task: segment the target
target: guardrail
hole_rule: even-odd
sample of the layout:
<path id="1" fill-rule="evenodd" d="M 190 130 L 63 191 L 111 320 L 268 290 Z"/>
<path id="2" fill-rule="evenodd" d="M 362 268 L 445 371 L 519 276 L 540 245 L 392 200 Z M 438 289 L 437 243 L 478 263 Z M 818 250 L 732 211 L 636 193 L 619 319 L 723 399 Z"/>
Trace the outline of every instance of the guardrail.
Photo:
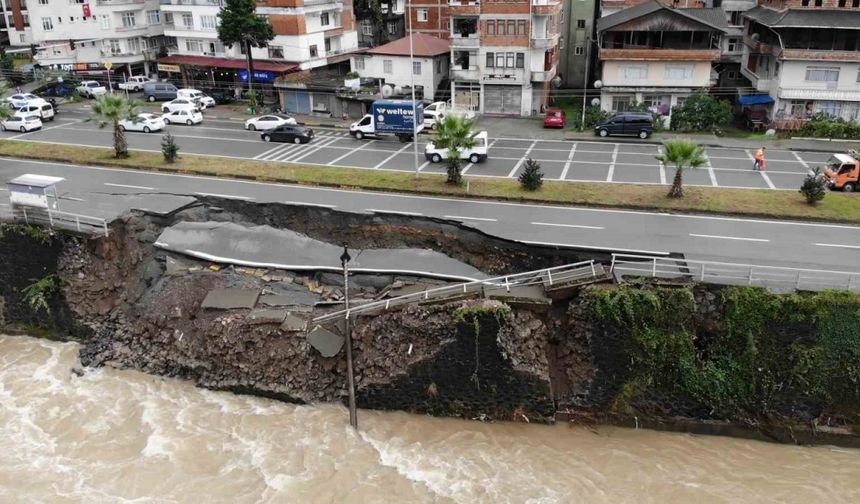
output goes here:
<path id="1" fill-rule="evenodd" d="M 462 295 L 475 294 L 481 294 L 485 286 L 497 288 L 503 287 L 508 288 L 540 284 L 549 287 L 598 278 L 603 276 L 604 270 L 599 264 L 595 264 L 594 259 L 555 267 L 457 284 L 444 286 L 379 301 L 375 301 L 344 310 L 333 312 L 314 318 L 313 322 L 317 323 L 339 319 L 375 310 L 386 310 L 409 303 Z"/>
<path id="2" fill-rule="evenodd" d="M 27 224 L 37 224 L 55 228 L 71 229 L 81 233 L 94 234 L 108 237 L 109 231 L 106 219 L 92 216 L 39 208 L 17 206 L 13 206 L 11 213 L 14 220 L 19 221 L 23 220 Z"/>
<path id="3" fill-rule="evenodd" d="M 831 289 L 840 289 L 860 291 L 860 272 L 852 272 L 743 264 L 709 261 L 701 261 L 678 258 L 625 254 L 613 254 L 610 273 L 620 280 L 623 276 L 628 275 L 670 279 L 686 279 L 700 282 L 727 285 L 746 285 L 779 287 L 788 287 L 797 290 L 817 291 Z"/>

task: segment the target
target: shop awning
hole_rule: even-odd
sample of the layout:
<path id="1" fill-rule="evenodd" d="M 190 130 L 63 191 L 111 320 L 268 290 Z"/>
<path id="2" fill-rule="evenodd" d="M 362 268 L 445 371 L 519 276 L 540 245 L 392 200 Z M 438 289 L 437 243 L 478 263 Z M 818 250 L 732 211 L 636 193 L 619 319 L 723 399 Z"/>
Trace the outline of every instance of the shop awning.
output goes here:
<path id="1" fill-rule="evenodd" d="M 158 63 L 182 65 L 189 65 L 205 67 L 241 69 L 247 69 L 247 62 L 243 59 L 238 59 L 188 55 L 172 55 L 158 59 Z M 255 70 L 283 73 L 290 72 L 298 69 L 298 64 L 287 62 L 277 62 L 269 60 L 254 60 L 253 65 Z"/>
<path id="2" fill-rule="evenodd" d="M 773 98 L 768 95 L 746 95 L 744 96 L 739 96 L 738 101 L 740 105 L 757 105 L 770 104 L 774 102 Z"/>

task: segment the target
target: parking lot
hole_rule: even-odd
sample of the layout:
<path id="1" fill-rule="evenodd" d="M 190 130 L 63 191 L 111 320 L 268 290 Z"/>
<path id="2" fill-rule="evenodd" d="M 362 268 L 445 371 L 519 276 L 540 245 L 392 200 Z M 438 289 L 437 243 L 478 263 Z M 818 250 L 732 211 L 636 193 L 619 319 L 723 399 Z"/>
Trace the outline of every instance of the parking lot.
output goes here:
<path id="1" fill-rule="evenodd" d="M 530 157 L 540 163 L 546 179 L 611 183 L 670 184 L 675 168 L 661 165 L 655 159 L 660 146 L 606 141 L 529 140 L 493 137 L 490 133 L 489 159 L 481 163 L 464 165 L 464 175 L 475 176 L 516 178 L 522 170 L 526 159 Z M 354 140 L 345 130 L 317 129 L 313 142 L 302 145 L 264 143 L 258 133 L 245 131 L 240 122 L 223 119 L 205 119 L 201 126 L 168 126 L 180 146 L 181 153 L 224 156 L 233 158 L 412 172 L 416 169 L 412 143 L 402 143 L 392 137 L 370 140 Z M 707 150 L 707 164 L 702 168 L 685 171 L 685 184 L 699 186 L 796 190 L 809 169 L 824 162 L 830 154 L 779 150 L 767 150 L 768 167 L 764 172 L 751 171 L 753 149 L 711 148 Z M 0 137 L 57 144 L 111 146 L 111 129 L 98 129 L 93 123 L 85 122 L 85 111 L 71 111 L 59 115 L 56 121 L 47 123 L 43 130 L 25 134 L 8 132 Z M 131 149 L 160 151 L 160 134 L 127 133 Z M 430 173 L 445 173 L 444 163 L 433 164 L 424 160 L 423 149 L 428 137 L 422 136 L 418 143 L 420 171 Z"/>

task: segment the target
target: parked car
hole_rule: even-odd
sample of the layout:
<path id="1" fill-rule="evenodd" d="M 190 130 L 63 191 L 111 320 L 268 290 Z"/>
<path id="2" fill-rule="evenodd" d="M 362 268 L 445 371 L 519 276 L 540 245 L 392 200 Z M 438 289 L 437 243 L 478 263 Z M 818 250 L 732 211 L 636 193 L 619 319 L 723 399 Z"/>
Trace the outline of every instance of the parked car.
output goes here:
<path id="1" fill-rule="evenodd" d="M 82 81 L 80 85 L 76 89 L 79 95 L 83 97 L 94 98 L 103 95 L 107 93 L 107 88 L 99 82 L 95 81 Z"/>
<path id="2" fill-rule="evenodd" d="M 118 89 L 136 92 L 143 90 L 145 84 L 154 81 L 150 77 L 137 75 L 130 77 L 124 82 L 119 84 Z"/>
<path id="3" fill-rule="evenodd" d="M 161 105 L 161 109 L 163 113 L 167 113 L 179 110 L 193 110 L 197 111 L 201 110 L 201 105 L 193 100 L 185 98 L 177 98 Z"/>
<path id="4" fill-rule="evenodd" d="M 227 89 L 219 89 L 209 88 L 202 90 L 206 95 L 210 97 L 214 100 L 216 104 L 229 104 L 235 101 L 234 97 L 233 90 Z"/>
<path id="5" fill-rule="evenodd" d="M 40 102 L 31 102 L 23 107 L 17 109 L 14 115 L 24 117 L 35 115 L 39 116 L 42 121 L 48 120 L 49 121 L 53 121 L 55 116 L 54 108 L 51 104 L 43 100 Z"/>
<path id="6" fill-rule="evenodd" d="M 478 163 L 486 160 L 488 156 L 488 133 L 484 130 L 472 136 L 476 141 L 476 145 L 470 149 L 462 149 L 460 152 L 461 159 L 467 160 L 471 163 Z M 428 142 L 425 147 L 425 158 L 432 163 L 438 163 L 447 158 L 447 148 L 437 148 L 433 142 Z"/>
<path id="7" fill-rule="evenodd" d="M 31 92 L 40 97 L 47 99 L 46 97 L 63 97 L 71 95 L 76 92 L 76 88 L 81 84 L 77 81 L 71 81 L 65 80 L 61 82 L 52 82 L 36 88 Z"/>
<path id="8" fill-rule="evenodd" d="M 155 114 L 146 113 L 142 113 L 137 115 L 134 119 L 127 119 L 120 121 L 120 127 L 126 131 L 138 131 L 148 133 L 163 130 L 166 123 L 161 117 Z"/>
<path id="9" fill-rule="evenodd" d="M 543 124 L 545 128 L 549 127 L 562 128 L 566 128 L 566 116 L 565 112 L 561 109 L 557 108 L 549 108 L 546 112 Z"/>
<path id="10" fill-rule="evenodd" d="M 37 130 L 42 128 L 42 123 L 38 116 L 34 115 L 28 116 L 14 116 L 0 123 L 0 127 L 4 131 L 19 131 L 23 133 L 30 131 Z"/>
<path id="11" fill-rule="evenodd" d="M 286 124 L 267 130 L 261 133 L 261 139 L 266 142 L 292 142 L 297 144 L 302 143 L 308 143 L 312 140 L 314 133 L 312 129 L 297 125 L 291 124 Z"/>
<path id="12" fill-rule="evenodd" d="M 215 100 L 196 89 L 191 89 L 185 88 L 177 90 L 177 97 L 188 99 L 199 102 L 202 106 L 201 108 L 215 107 L 216 103 Z"/>
<path id="13" fill-rule="evenodd" d="M 35 94 L 29 93 L 18 93 L 20 94 L 15 94 L 8 97 L 3 101 L 12 108 L 18 109 L 31 103 L 32 102 L 40 103 L 46 101 Z"/>
<path id="14" fill-rule="evenodd" d="M 164 82 L 151 82 L 149 83 L 145 83 L 143 87 L 143 92 L 146 100 L 152 102 L 166 100 L 172 100 L 177 98 L 177 93 L 178 89 L 172 84 Z"/>
<path id="15" fill-rule="evenodd" d="M 459 115 L 467 119 L 474 119 L 475 115 L 473 111 L 461 109 L 453 109 L 450 100 L 446 102 L 442 101 L 430 103 L 424 107 L 424 117 L 423 121 L 426 129 L 435 129 L 437 123 L 442 121 L 446 115 L 454 114 Z"/>
<path id="16" fill-rule="evenodd" d="M 595 127 L 595 133 L 601 137 L 606 137 L 612 135 L 628 135 L 637 136 L 643 139 L 648 138 L 653 132 L 653 117 L 651 113 L 647 112 L 622 112 L 614 115 L 602 122 Z"/>
<path id="17" fill-rule="evenodd" d="M 180 109 L 164 114 L 161 118 L 165 124 L 184 124 L 188 125 L 199 124 L 203 122 L 203 116 L 201 112 L 195 109 Z"/>
<path id="18" fill-rule="evenodd" d="M 252 131 L 259 130 L 268 130 L 283 125 L 295 125 L 297 120 L 285 114 L 268 114 L 258 117 L 249 119 L 245 121 L 245 129 Z"/>

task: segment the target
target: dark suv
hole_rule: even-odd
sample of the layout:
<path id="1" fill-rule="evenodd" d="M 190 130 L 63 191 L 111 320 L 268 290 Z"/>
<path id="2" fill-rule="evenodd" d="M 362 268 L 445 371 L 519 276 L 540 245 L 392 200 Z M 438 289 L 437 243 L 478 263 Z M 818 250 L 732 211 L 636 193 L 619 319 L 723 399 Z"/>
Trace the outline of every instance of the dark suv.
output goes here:
<path id="1" fill-rule="evenodd" d="M 614 115 L 608 119 L 598 124 L 595 128 L 595 133 L 603 138 L 612 135 L 626 135 L 637 136 L 643 139 L 649 138 L 653 131 L 653 117 L 651 113 L 647 112 L 622 112 Z"/>
<path id="2" fill-rule="evenodd" d="M 261 135 L 262 140 L 266 142 L 283 142 L 304 143 L 310 142 L 314 134 L 313 130 L 299 125 L 283 125 L 275 128 L 264 131 Z"/>

